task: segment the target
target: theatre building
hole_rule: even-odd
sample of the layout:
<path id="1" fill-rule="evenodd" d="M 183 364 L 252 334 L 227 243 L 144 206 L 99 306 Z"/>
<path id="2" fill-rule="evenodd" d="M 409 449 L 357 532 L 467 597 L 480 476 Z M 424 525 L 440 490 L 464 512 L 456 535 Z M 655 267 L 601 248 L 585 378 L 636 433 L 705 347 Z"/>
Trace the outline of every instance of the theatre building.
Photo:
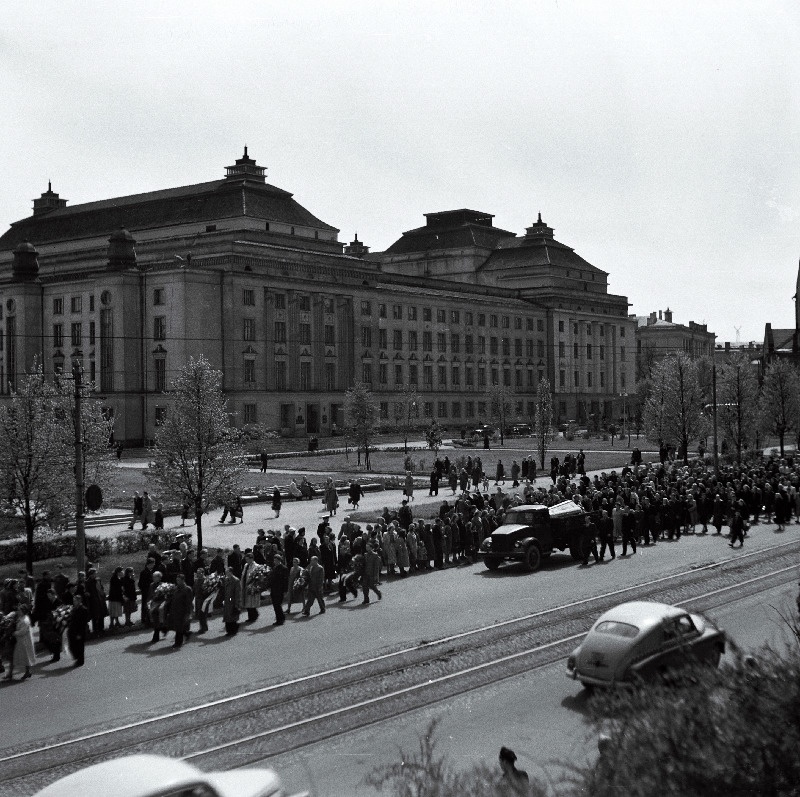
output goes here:
<path id="1" fill-rule="evenodd" d="M 170 381 L 191 356 L 203 355 L 223 373 L 223 385 L 234 424 L 262 423 L 286 435 L 325 435 L 341 425 L 345 391 L 356 381 L 368 382 L 376 396 L 383 425 L 393 427 L 404 414 L 403 389 L 417 388 L 419 425 L 435 418 L 452 431 L 488 420 L 490 384 L 509 387 L 512 419 L 530 421 L 540 378 L 549 377 L 557 419 L 584 420 L 590 412 L 613 418 L 615 401 L 633 384 L 635 369 L 634 332 L 626 297 L 609 294 L 606 274 L 554 239 L 553 230 L 539 219 L 521 235 L 494 227 L 492 215 L 465 209 L 426 214 L 424 226 L 404 233 L 384 252 L 373 252 L 356 238 L 348 245 L 338 242 L 339 230 L 315 217 L 287 192 L 266 182 L 265 171 L 246 151 L 220 180 L 71 206 L 50 188 L 33 202 L 32 216 L 13 223 L 0 240 L 0 400 L 14 390 L 20 376 L 38 360 L 51 377 L 79 360 L 115 422 L 115 438 L 133 446 L 150 440 L 166 408 Z"/>

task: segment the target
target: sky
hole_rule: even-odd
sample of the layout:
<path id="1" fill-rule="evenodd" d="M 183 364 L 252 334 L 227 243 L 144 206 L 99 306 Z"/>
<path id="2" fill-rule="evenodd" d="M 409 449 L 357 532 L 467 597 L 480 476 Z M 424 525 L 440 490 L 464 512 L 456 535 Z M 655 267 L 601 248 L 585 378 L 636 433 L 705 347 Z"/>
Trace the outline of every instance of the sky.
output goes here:
<path id="1" fill-rule="evenodd" d="M 521 235 L 540 212 L 557 239 L 609 274 L 610 291 L 627 296 L 634 314 L 671 308 L 674 321 L 706 323 L 719 341 L 763 341 L 764 324 L 792 328 L 800 243 L 800 5 L 792 0 L 659 2 L 546 0 L 475 2 L 345 2 L 216 2 L 30 0 L 0 5 L 0 105 L 4 121 L 0 145 L 0 227 L 26 216 L 47 185 L 74 204 L 219 179 L 247 145 L 250 156 L 267 169 L 267 181 L 291 192 L 302 206 L 340 230 L 341 242 L 357 237 L 374 251 L 384 250 L 406 230 L 424 225 L 424 213 L 464 207 L 494 214 L 494 225 Z"/>

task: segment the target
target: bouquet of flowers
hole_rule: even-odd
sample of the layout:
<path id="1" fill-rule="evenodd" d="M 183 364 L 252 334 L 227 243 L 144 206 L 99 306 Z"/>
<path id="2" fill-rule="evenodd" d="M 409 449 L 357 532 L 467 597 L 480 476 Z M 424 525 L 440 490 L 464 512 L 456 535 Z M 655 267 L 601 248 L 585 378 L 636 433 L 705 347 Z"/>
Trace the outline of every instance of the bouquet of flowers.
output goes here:
<path id="1" fill-rule="evenodd" d="M 66 628 L 72 613 L 73 607 L 67 604 L 55 608 L 52 612 L 54 628 L 57 634 L 61 634 Z"/>
<path id="2" fill-rule="evenodd" d="M 0 645 L 4 644 L 13 637 L 17 620 L 15 612 L 10 612 L 5 615 L 0 614 Z"/>
<path id="3" fill-rule="evenodd" d="M 309 575 L 307 570 L 304 567 L 300 572 L 298 576 L 295 580 L 293 586 L 293 591 L 297 593 L 305 590 L 309 580 Z"/>
<path id="4" fill-rule="evenodd" d="M 171 598 L 175 590 L 175 585 L 171 583 L 163 582 L 155 589 L 151 603 L 161 604 Z"/>
<path id="5" fill-rule="evenodd" d="M 217 572 L 208 574 L 204 578 L 202 589 L 203 597 L 207 597 L 215 594 L 222 584 L 223 582 L 223 576 Z"/>
<path id="6" fill-rule="evenodd" d="M 255 565 L 251 570 L 249 574 L 247 586 L 247 592 L 252 595 L 259 595 L 270 587 L 271 572 L 267 565 Z"/>

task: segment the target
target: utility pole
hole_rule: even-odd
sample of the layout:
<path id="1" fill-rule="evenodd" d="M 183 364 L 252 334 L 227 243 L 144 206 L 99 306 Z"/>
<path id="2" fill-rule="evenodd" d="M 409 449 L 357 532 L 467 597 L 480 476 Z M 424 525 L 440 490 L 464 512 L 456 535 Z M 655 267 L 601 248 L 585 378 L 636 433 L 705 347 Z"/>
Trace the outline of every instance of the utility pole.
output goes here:
<path id="1" fill-rule="evenodd" d="M 85 556 L 84 494 L 84 481 L 82 424 L 81 367 L 79 362 L 75 360 L 72 368 L 75 390 L 75 469 L 76 491 L 76 514 L 75 518 L 76 530 L 76 554 L 78 571 L 85 571 L 86 567 Z"/>
<path id="2" fill-rule="evenodd" d="M 718 471 L 719 466 L 718 453 L 718 440 L 717 417 L 717 389 L 716 368 L 716 364 L 714 361 L 712 367 L 712 390 L 713 412 L 713 458 L 715 471 Z"/>

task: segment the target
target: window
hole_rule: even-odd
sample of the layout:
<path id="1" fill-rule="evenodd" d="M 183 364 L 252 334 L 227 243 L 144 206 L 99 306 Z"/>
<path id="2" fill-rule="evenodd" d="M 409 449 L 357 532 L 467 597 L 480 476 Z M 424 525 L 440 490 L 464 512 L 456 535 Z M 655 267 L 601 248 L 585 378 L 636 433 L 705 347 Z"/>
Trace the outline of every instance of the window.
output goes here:
<path id="1" fill-rule="evenodd" d="M 534 326 L 533 319 L 529 318 L 527 319 L 526 320 L 526 330 L 530 332 L 534 330 Z"/>
<path id="2" fill-rule="evenodd" d="M 445 365 L 439 365 L 438 368 L 438 383 L 440 387 L 447 388 L 447 370 Z"/>
<path id="3" fill-rule="evenodd" d="M 367 348 L 371 348 L 371 328 L 367 326 L 362 326 L 361 331 L 361 343 L 362 347 Z"/>
<path id="4" fill-rule="evenodd" d="M 432 417 L 433 413 L 433 402 L 427 401 L 423 405 L 423 412 L 424 416 L 428 417 Z"/>
<path id="5" fill-rule="evenodd" d="M 89 364 L 89 380 L 92 384 L 96 382 L 96 360 L 92 359 Z"/>
<path id="6" fill-rule="evenodd" d="M 372 382 L 372 367 L 370 363 L 362 363 L 362 381 L 369 386 Z"/>
<path id="7" fill-rule="evenodd" d="M 604 337 L 604 327 L 605 326 L 601 325 L 599 327 L 599 335 L 602 337 Z"/>
<path id="8" fill-rule="evenodd" d="M 515 369 L 515 384 L 517 388 L 523 388 L 523 373 L 521 369 Z"/>
<path id="9" fill-rule="evenodd" d="M 537 331 L 541 332 L 544 331 L 544 321 L 541 319 L 537 319 Z"/>
<path id="10" fill-rule="evenodd" d="M 432 389 L 433 375 L 432 366 L 428 365 L 423 365 L 423 381 L 425 389 Z"/>
<path id="11" fill-rule="evenodd" d="M 625 338 L 626 331 L 624 326 L 621 326 L 620 329 L 620 336 L 621 338 Z"/>
<path id="12" fill-rule="evenodd" d="M 379 318 L 386 318 L 387 316 L 387 309 L 386 304 L 380 302 L 379 307 Z"/>
<path id="13" fill-rule="evenodd" d="M 563 388 L 566 386 L 565 374 L 565 370 L 560 370 L 559 373 L 559 386 Z"/>
<path id="14" fill-rule="evenodd" d="M 80 347 L 82 344 L 82 326 L 81 322 L 71 323 L 71 343 L 73 347 Z"/>
<path id="15" fill-rule="evenodd" d="M 63 315 L 63 297 L 57 297 L 53 299 L 53 315 Z"/>
<path id="16" fill-rule="evenodd" d="M 465 385 L 468 387 L 472 387 L 474 384 L 474 372 L 472 367 L 467 366 L 465 369 Z"/>
<path id="17" fill-rule="evenodd" d="M 461 418 L 461 406 L 460 402 L 453 402 L 451 406 L 451 414 L 453 418 Z"/>
<path id="18" fill-rule="evenodd" d="M 415 386 L 418 382 L 418 366 L 415 364 L 409 364 L 409 384 Z"/>
<path id="19" fill-rule="evenodd" d="M 502 328 L 507 329 L 511 328 L 510 327 L 510 318 L 507 316 L 503 316 L 502 319 Z"/>
<path id="20" fill-rule="evenodd" d="M 592 344 L 587 344 L 586 349 L 586 355 L 587 359 L 592 359 Z"/>
<path id="21" fill-rule="evenodd" d="M 246 358 L 243 364 L 244 382 L 250 384 L 255 383 L 256 380 L 255 375 L 255 360 L 252 358 Z"/>
<path id="22" fill-rule="evenodd" d="M 379 402 L 379 418 L 382 420 L 388 420 L 389 415 L 389 411 L 388 402 Z"/>
<path id="23" fill-rule="evenodd" d="M 510 356 L 510 339 L 504 337 L 502 340 L 502 352 L 504 356 Z"/>
<path id="24" fill-rule="evenodd" d="M 541 358 L 545 357 L 545 344 L 543 340 L 537 340 L 537 356 Z"/>
<path id="25" fill-rule="evenodd" d="M 499 327 L 498 326 L 498 316 L 494 314 L 493 314 L 491 315 L 490 316 L 490 327 L 495 328 Z"/>
<path id="26" fill-rule="evenodd" d="M 485 314 L 480 313 L 482 314 L 478 314 L 478 326 L 485 326 L 486 324 L 486 319 Z"/>
<path id="27" fill-rule="evenodd" d="M 600 374 L 600 386 L 601 388 L 605 386 L 605 375 L 602 371 Z"/>
<path id="28" fill-rule="evenodd" d="M 387 349 L 387 333 L 386 329 L 379 329 L 378 333 L 379 335 L 379 340 L 378 345 L 379 349 Z"/>
<path id="29" fill-rule="evenodd" d="M 418 347 L 418 337 L 416 331 L 409 331 L 408 336 L 408 347 L 409 351 L 415 351 Z"/>
<path id="30" fill-rule="evenodd" d="M 361 316 L 370 316 L 372 311 L 371 310 L 371 301 L 361 300 Z"/>
<path id="31" fill-rule="evenodd" d="M 490 355 L 498 355 L 498 337 L 490 337 Z"/>
<path id="32" fill-rule="evenodd" d="M 282 391 L 286 390 L 287 382 L 287 365 L 285 361 L 275 361 L 276 389 Z"/>
<path id="33" fill-rule="evenodd" d="M 154 359 L 154 387 L 156 392 L 164 392 L 166 389 L 166 360 L 162 357 Z"/>
<path id="34" fill-rule="evenodd" d="M 96 325 L 94 321 L 90 321 L 89 324 L 89 345 L 94 347 L 96 339 Z M 0 350 L 2 347 L 0 344 Z"/>
<path id="35" fill-rule="evenodd" d="M 522 319 L 516 316 L 515 321 L 515 330 L 521 330 L 522 328 Z"/>
<path id="36" fill-rule="evenodd" d="M 482 401 L 477 402 L 477 413 L 479 417 L 486 417 L 486 402 Z"/>
<path id="37" fill-rule="evenodd" d="M 331 346 L 335 345 L 335 326 L 327 323 L 324 327 L 324 339 L 325 345 Z"/>
<path id="38" fill-rule="evenodd" d="M 573 344 L 573 358 L 576 359 L 579 357 L 579 345 L 576 341 Z"/>
<path id="39" fill-rule="evenodd" d="M 388 384 L 388 368 L 386 363 L 379 363 L 378 383 L 382 385 Z"/>
<path id="40" fill-rule="evenodd" d="M 626 350 L 624 346 L 620 348 L 620 360 L 623 362 L 627 361 L 626 360 Z"/>
<path id="41" fill-rule="evenodd" d="M 326 362 L 324 366 L 325 380 L 326 390 L 331 391 L 336 390 L 336 367 L 335 363 Z"/>
<path id="42" fill-rule="evenodd" d="M 486 354 L 486 338 L 482 336 L 478 336 L 478 354 Z"/>
<path id="43" fill-rule="evenodd" d="M 71 313 L 82 313 L 82 296 L 73 296 L 70 303 L 71 305 Z"/>
<path id="44" fill-rule="evenodd" d="M 574 323 L 573 326 L 573 332 L 574 336 L 578 336 L 579 334 L 579 327 L 578 323 Z"/>
<path id="45" fill-rule="evenodd" d="M 205 232 L 212 232 L 216 231 L 217 228 L 215 224 L 210 224 L 205 226 Z"/>
<path id="46" fill-rule="evenodd" d="M 465 312 L 465 314 L 464 321 L 465 325 L 470 326 L 473 324 L 473 313 L 471 312 Z"/>
<path id="47" fill-rule="evenodd" d="M 620 384 L 621 388 L 625 389 L 626 385 L 626 376 L 624 372 L 620 372 Z"/>
<path id="48" fill-rule="evenodd" d="M 423 321 L 428 322 L 432 321 L 431 320 L 432 314 L 431 308 L 426 307 L 424 308 L 423 309 Z"/>
<path id="49" fill-rule="evenodd" d="M 166 407 L 155 407 L 154 416 L 154 421 L 156 426 L 162 425 L 166 417 Z"/>
<path id="50" fill-rule="evenodd" d="M 563 320 L 559 320 L 558 324 L 558 328 L 559 332 L 563 333 L 564 331 L 564 322 Z"/>
<path id="51" fill-rule="evenodd" d="M 564 357 L 565 359 L 565 344 L 562 340 L 559 343 L 559 358 L 563 359 Z"/>
<path id="52" fill-rule="evenodd" d="M 480 389 L 486 387 L 486 372 L 484 368 L 479 368 L 477 372 L 478 374 L 478 385 Z"/>
<path id="53" fill-rule="evenodd" d="M 441 353 L 446 352 L 446 334 L 441 332 L 437 334 L 437 350 Z"/>
<path id="54" fill-rule="evenodd" d="M 300 390 L 311 390 L 311 363 L 307 360 L 302 360 L 300 363 Z"/>
<path id="55" fill-rule="evenodd" d="M 248 306 L 255 306 L 255 294 L 253 289 L 243 289 L 243 305 Z"/>
<path id="56" fill-rule="evenodd" d="M 473 336 L 470 334 L 466 335 L 464 339 L 465 347 L 465 354 L 473 354 Z"/>
<path id="57" fill-rule="evenodd" d="M 543 370 L 539 370 L 538 373 L 538 381 L 541 382 L 544 378 L 544 372 Z"/>
<path id="58" fill-rule="evenodd" d="M 447 402 L 443 401 L 439 401 L 437 404 L 437 417 L 442 419 L 447 417 Z"/>
<path id="59" fill-rule="evenodd" d="M 403 349 L 402 330 L 396 329 L 393 333 L 393 349 L 397 351 L 401 351 Z"/>
<path id="60" fill-rule="evenodd" d="M 283 321 L 274 321 L 274 335 L 276 343 L 286 343 L 286 323 Z"/>
<path id="61" fill-rule="evenodd" d="M 153 339 L 156 341 L 162 341 L 166 339 L 166 316 L 154 316 Z"/>
<path id="62" fill-rule="evenodd" d="M 460 311 L 458 310 L 451 310 L 451 323 L 455 324 L 459 324 L 460 322 Z"/>
<path id="63" fill-rule="evenodd" d="M 474 417 L 474 401 L 466 401 L 465 404 L 465 415 L 468 419 Z"/>
<path id="64" fill-rule="evenodd" d="M 396 386 L 402 385 L 403 381 L 403 366 L 400 364 L 395 364 L 394 369 L 394 381 Z"/>
<path id="65" fill-rule="evenodd" d="M 89 297 L 89 311 L 94 313 L 95 309 L 95 297 L 92 293 Z"/>
<path id="66" fill-rule="evenodd" d="M 334 303 L 332 298 L 328 297 L 323 297 L 323 309 L 324 313 L 329 314 L 333 314 L 334 310 Z"/>
<path id="67" fill-rule="evenodd" d="M 251 318 L 243 318 L 243 341 L 255 341 L 255 320 Z"/>
<path id="68" fill-rule="evenodd" d="M 253 424 L 257 423 L 257 405 L 254 403 L 245 403 L 243 406 L 243 422 L 246 424 Z"/>
<path id="69" fill-rule="evenodd" d="M 535 378 L 533 369 L 527 369 L 528 379 L 528 388 L 535 388 Z"/>
<path id="70" fill-rule="evenodd" d="M 393 320 L 402 320 L 403 316 L 402 309 L 402 305 L 398 304 L 393 304 Z"/>
<path id="71" fill-rule="evenodd" d="M 153 291 L 153 305 L 164 305 L 165 301 L 165 292 L 164 288 L 155 288 Z"/>
<path id="72" fill-rule="evenodd" d="M 509 369 L 503 369 L 503 385 L 509 387 L 511 386 L 511 373 Z"/>
<path id="73" fill-rule="evenodd" d="M 415 321 L 417 320 L 417 306 L 409 306 L 408 309 L 408 320 Z"/>
<path id="74" fill-rule="evenodd" d="M 592 326 L 591 322 L 587 322 L 586 325 L 586 334 L 590 337 L 593 333 Z"/>
<path id="75" fill-rule="evenodd" d="M 577 388 L 581 387 L 580 386 L 579 372 L 575 370 L 574 375 L 574 386 Z"/>
<path id="76" fill-rule="evenodd" d="M 592 386 L 592 373 L 590 372 L 588 373 L 587 374 L 587 387 L 591 388 Z"/>
<path id="77" fill-rule="evenodd" d="M 283 293 L 276 293 L 275 296 L 275 308 L 278 310 L 285 310 L 286 306 L 286 295 Z"/>
<path id="78" fill-rule="evenodd" d="M 311 345 L 311 325 L 308 323 L 299 323 L 299 341 L 301 345 Z"/>
<path id="79" fill-rule="evenodd" d="M 437 323 L 446 323 L 446 311 L 443 309 L 437 309 L 436 313 Z"/>
<path id="80" fill-rule="evenodd" d="M 600 345 L 599 348 L 599 358 L 602 362 L 604 359 L 604 345 Z M 601 329 L 602 331 L 602 326 Z"/>
<path id="81" fill-rule="evenodd" d="M 534 341 L 530 339 L 526 339 L 526 357 L 531 358 L 534 356 L 534 349 L 533 345 Z"/>
<path id="82" fill-rule="evenodd" d="M 432 351 L 432 333 L 429 331 L 423 331 L 423 336 L 422 349 L 424 352 L 428 352 Z"/>
<path id="83" fill-rule="evenodd" d="M 499 385 L 499 369 L 492 366 L 490 375 L 491 379 L 491 385 Z"/>
<path id="84" fill-rule="evenodd" d="M 451 337 L 451 353 L 458 353 L 460 349 L 460 338 L 458 334 L 452 332 Z"/>
<path id="85" fill-rule="evenodd" d="M 298 295 L 298 304 L 299 310 L 305 312 L 309 312 L 311 308 L 310 296 L 306 294 Z"/>

